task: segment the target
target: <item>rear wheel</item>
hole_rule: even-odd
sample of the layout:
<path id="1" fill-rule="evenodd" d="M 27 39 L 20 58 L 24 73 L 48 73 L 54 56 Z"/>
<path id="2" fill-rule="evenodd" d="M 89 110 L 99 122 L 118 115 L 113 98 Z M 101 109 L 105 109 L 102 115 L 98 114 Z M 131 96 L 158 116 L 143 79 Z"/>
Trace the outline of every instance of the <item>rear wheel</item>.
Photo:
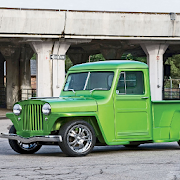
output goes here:
<path id="1" fill-rule="evenodd" d="M 9 143 L 12 149 L 16 152 L 22 154 L 32 154 L 36 152 L 40 149 L 42 145 L 39 145 L 36 143 L 25 144 L 19 141 L 15 140 L 13 140 L 9 139 Z M 16 134 L 16 130 L 14 126 L 15 125 L 11 126 L 10 130 L 9 131 L 10 135 L 12 132 L 12 134 Z"/>
<path id="2" fill-rule="evenodd" d="M 90 124 L 85 121 L 81 120 L 73 120 L 75 121 L 71 121 L 65 124 L 60 128 L 59 135 L 63 136 L 62 137 L 62 142 L 59 143 L 59 145 L 61 149 L 66 155 L 71 156 L 84 156 L 91 152 L 96 142 L 96 138 L 95 133 L 93 128 Z"/>

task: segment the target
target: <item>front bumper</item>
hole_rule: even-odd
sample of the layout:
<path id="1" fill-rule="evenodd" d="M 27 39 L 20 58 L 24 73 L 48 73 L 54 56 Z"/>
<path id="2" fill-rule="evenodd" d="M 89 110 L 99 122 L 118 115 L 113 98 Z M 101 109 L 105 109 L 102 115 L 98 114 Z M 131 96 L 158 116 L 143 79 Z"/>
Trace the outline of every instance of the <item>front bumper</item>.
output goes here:
<path id="1" fill-rule="evenodd" d="M 0 138 L 8 138 L 6 139 L 16 140 L 21 142 L 27 144 L 35 142 L 62 142 L 62 136 L 60 135 L 53 135 L 39 136 L 35 136 L 27 138 L 22 137 L 16 134 L 11 134 L 1 133 L 0 136 Z"/>

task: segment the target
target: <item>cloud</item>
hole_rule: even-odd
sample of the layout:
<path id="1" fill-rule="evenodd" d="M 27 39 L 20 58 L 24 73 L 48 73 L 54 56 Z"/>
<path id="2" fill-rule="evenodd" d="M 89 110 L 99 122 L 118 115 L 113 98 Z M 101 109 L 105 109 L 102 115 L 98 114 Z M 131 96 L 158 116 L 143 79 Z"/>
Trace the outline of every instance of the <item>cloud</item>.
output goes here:
<path id="1" fill-rule="evenodd" d="M 32 1 L 26 0 L 15 0 L 17 1 L 9 0 L 0 0 L 0 7 L 22 8 L 43 9 L 55 9 L 76 10 L 80 10 L 101 11 L 117 11 L 138 12 L 180 12 L 180 1 L 178 0 L 151 0 L 147 1 L 143 0 L 30 0 Z"/>

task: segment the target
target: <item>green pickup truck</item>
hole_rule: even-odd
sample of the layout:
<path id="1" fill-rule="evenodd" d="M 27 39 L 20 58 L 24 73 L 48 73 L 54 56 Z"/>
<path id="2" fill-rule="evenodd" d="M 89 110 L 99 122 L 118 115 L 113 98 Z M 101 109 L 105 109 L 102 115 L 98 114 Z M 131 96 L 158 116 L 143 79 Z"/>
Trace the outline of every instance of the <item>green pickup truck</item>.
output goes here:
<path id="1" fill-rule="evenodd" d="M 166 142 L 171 142 L 176 141 L 180 145 L 180 101 L 151 101 L 148 66 L 143 63 L 135 61 L 104 61 L 73 66 L 68 72 L 64 86 L 59 98 L 33 98 L 15 103 L 13 109 L 13 113 L 7 113 L 7 117 L 14 123 L 8 134 L 1 133 L 1 138 L 8 138 L 10 145 L 15 152 L 27 154 L 34 153 L 40 149 L 42 145 L 59 145 L 62 151 L 69 156 L 84 156 L 91 152 L 95 145 L 123 145 L 127 147 L 136 147 L 143 143 Z"/>

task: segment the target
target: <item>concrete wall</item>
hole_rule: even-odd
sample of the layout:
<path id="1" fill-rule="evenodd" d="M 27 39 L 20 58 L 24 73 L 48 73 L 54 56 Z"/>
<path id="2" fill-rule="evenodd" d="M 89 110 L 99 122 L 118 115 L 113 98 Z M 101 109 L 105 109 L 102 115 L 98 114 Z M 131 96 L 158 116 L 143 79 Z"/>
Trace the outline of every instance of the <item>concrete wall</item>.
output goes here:
<path id="1" fill-rule="evenodd" d="M 0 9 L 0 33 L 13 33 L 22 34 L 22 37 L 28 35 L 33 37 L 38 34 L 45 35 L 54 35 L 56 38 L 62 35 L 64 37 L 84 36 L 101 36 L 105 37 L 110 36 L 147 36 L 145 37 L 154 36 L 165 37 L 180 36 L 180 14 L 175 14 L 176 20 L 174 21 L 170 19 L 170 14 L 166 13 L 158 13 L 160 14 L 152 13 L 134 13 L 112 12 L 84 12 L 68 11 L 30 10 L 20 10 Z M 4 34 L 0 34 L 0 36 L 5 36 Z"/>
<path id="2" fill-rule="evenodd" d="M 169 14 L 156 14 L 134 13 L 112 13 L 82 12 L 68 12 L 67 15 L 66 25 L 65 32 L 67 34 L 88 35 L 113 36 L 173 36 L 173 31 L 172 22 Z M 176 26 L 180 26 L 180 17 L 178 14 L 177 19 Z M 180 36 L 180 29 L 177 29 L 174 35 L 176 36 Z"/>
<path id="3" fill-rule="evenodd" d="M 23 10 L 12 10 L 0 9 L 0 20 L 1 18 L 0 25 L 0 33 L 20 33 L 18 34 L 24 33 L 43 34 L 61 34 L 64 28 L 65 14 L 65 12 L 51 11 L 43 11 Z"/>

